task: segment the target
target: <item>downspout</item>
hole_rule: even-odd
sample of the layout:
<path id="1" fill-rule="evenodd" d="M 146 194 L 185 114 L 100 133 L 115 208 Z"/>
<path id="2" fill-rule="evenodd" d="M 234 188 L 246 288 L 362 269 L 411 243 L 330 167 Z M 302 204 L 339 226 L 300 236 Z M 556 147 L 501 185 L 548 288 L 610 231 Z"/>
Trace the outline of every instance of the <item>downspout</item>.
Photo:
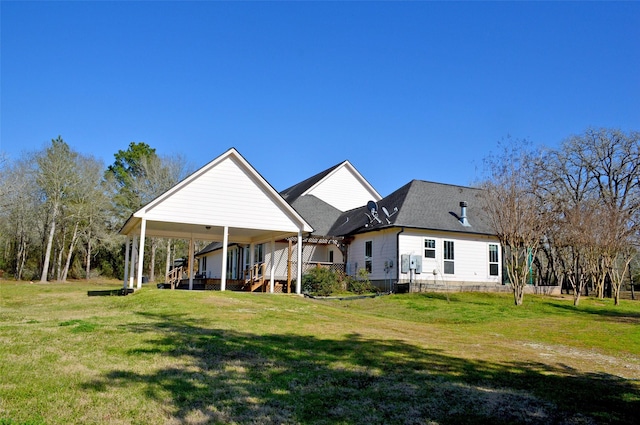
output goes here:
<path id="1" fill-rule="evenodd" d="M 403 226 L 400 231 L 397 233 L 396 238 L 396 283 L 399 282 L 400 278 L 400 260 L 399 243 L 399 239 L 401 234 L 404 233 L 405 229 Z"/>

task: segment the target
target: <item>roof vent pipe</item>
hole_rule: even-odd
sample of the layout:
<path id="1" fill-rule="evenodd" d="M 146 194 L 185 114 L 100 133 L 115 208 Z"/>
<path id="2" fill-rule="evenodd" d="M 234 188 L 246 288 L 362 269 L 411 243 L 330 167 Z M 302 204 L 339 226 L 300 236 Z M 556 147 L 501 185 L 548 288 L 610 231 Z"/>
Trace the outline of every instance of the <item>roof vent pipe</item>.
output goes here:
<path id="1" fill-rule="evenodd" d="M 463 201 L 462 200 L 459 204 L 461 208 L 460 218 L 459 219 L 462 225 L 465 226 L 470 226 L 470 225 L 467 219 L 467 206 L 468 206 L 467 202 Z"/>

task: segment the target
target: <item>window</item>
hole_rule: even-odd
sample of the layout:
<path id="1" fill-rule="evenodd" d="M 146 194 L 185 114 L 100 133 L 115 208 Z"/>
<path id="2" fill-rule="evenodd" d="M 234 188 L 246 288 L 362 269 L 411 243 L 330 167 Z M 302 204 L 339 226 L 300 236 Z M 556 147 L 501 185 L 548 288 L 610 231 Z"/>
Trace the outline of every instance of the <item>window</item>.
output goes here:
<path id="1" fill-rule="evenodd" d="M 255 246 L 254 257 L 254 262 L 256 263 L 260 263 L 264 262 L 264 244 L 259 244 Z"/>
<path id="2" fill-rule="evenodd" d="M 499 276 L 499 259 L 498 244 L 489 244 L 489 272 L 490 276 Z"/>
<path id="3" fill-rule="evenodd" d="M 334 261 L 334 255 L 333 250 L 329 250 L 328 253 L 328 262 L 333 263 Z"/>
<path id="4" fill-rule="evenodd" d="M 372 241 L 366 241 L 365 244 L 365 268 L 368 273 L 372 273 Z"/>
<path id="5" fill-rule="evenodd" d="M 435 250 L 436 246 L 435 245 L 436 243 L 434 239 L 425 239 L 424 244 L 424 257 L 427 258 L 435 258 Z"/>
<path id="6" fill-rule="evenodd" d="M 234 256 L 235 250 L 230 250 L 228 253 L 227 259 L 226 278 L 230 279 L 234 278 L 233 273 L 234 260 Z"/>
<path id="7" fill-rule="evenodd" d="M 454 274 L 454 241 L 444 241 L 444 274 Z"/>

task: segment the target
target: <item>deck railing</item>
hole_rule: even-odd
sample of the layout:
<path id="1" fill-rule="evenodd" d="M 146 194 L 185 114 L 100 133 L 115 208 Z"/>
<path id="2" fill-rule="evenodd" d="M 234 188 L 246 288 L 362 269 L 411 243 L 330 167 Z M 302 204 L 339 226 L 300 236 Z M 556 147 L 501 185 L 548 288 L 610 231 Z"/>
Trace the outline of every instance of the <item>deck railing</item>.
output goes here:
<path id="1" fill-rule="evenodd" d="M 180 266 L 171 270 L 170 270 L 166 277 L 166 282 L 171 285 L 171 289 L 175 289 L 175 288 L 180 282 L 183 277 L 184 271 L 184 266 Z"/>

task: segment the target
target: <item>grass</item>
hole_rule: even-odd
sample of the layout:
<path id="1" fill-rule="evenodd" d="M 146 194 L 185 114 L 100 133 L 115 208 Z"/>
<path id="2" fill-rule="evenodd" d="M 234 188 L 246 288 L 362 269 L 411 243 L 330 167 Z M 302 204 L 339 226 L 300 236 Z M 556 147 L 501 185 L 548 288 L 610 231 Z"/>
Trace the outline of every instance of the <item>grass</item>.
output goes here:
<path id="1" fill-rule="evenodd" d="M 623 301 L 617 308 L 608 300 L 582 299 L 580 307 L 572 307 L 572 299 L 526 296 L 522 307 L 512 306 L 512 296 L 496 294 L 451 294 L 449 303 L 442 294 L 403 294 L 351 300 L 316 300 L 284 295 L 175 291 L 147 288 L 127 296 L 91 296 L 101 291 L 107 295 L 118 287 L 112 284 L 34 284 L 0 281 L 0 424 L 161 424 L 246 423 L 383 424 L 521 423 L 542 424 L 636 423 L 640 410 L 640 302 Z"/>

